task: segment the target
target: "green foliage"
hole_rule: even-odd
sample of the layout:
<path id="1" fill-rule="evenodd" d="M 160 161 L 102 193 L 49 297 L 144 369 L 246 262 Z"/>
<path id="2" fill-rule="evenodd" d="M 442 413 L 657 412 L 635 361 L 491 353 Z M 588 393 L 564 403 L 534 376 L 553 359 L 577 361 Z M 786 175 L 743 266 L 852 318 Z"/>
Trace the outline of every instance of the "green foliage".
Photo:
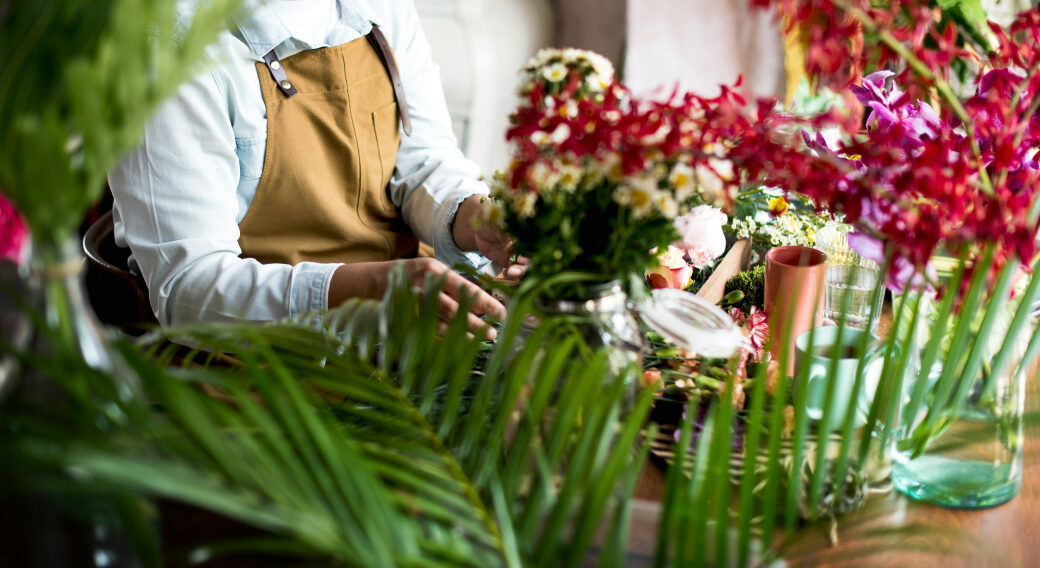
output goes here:
<path id="1" fill-rule="evenodd" d="M 199 71 L 196 63 L 240 0 L 215 0 L 202 4 L 190 26 L 175 33 L 175 0 L 43 0 L 30 2 L 4 2 L 0 11 L 0 48 L 6 57 L 0 72 L 0 188 L 26 217 L 37 241 L 60 242 L 77 227 L 86 209 L 99 198 L 107 171 L 139 140 L 146 122 L 158 106 L 183 81 Z"/>
<path id="2" fill-rule="evenodd" d="M 745 314 L 749 312 L 752 306 L 762 308 L 764 304 L 765 282 L 765 267 L 763 263 L 748 270 L 739 272 L 728 280 L 725 286 L 726 294 L 736 291 L 742 292 L 743 297 L 733 305 L 742 310 Z"/>
<path id="3" fill-rule="evenodd" d="M 580 566 L 598 528 L 609 526 L 628 497 L 647 452 L 640 434 L 650 408 L 649 390 L 634 402 L 635 368 L 611 380 L 605 353 L 589 353 L 573 328 L 548 319 L 518 345 L 525 305 L 517 305 L 493 347 L 467 335 L 467 318 L 456 318 L 438 338 L 437 281 L 422 293 L 414 292 L 401 272 L 394 272 L 395 283 L 384 302 L 352 302 L 324 318 L 257 326 L 249 324 L 202 324 L 156 333 L 141 348 L 119 341 L 118 348 L 141 382 L 138 397 L 119 396 L 119 379 L 87 368 L 74 350 L 48 358 L 32 356 L 32 364 L 71 397 L 72 414 L 65 405 L 23 406 L 11 402 L 0 414 L 0 457 L 23 488 L 66 483 L 85 491 L 102 487 L 182 501 L 264 530 L 253 540 L 213 544 L 193 553 L 197 558 L 232 550 L 273 551 L 313 563 L 364 566 Z M 225 365 L 198 366 L 192 362 L 202 350 Z M 172 338 L 195 346 L 190 354 L 163 340 Z M 621 520 L 616 531 L 627 534 L 627 521 Z"/>
<path id="4" fill-rule="evenodd" d="M 660 251 L 679 238 L 671 221 L 655 212 L 637 221 L 631 208 L 619 205 L 614 197 L 618 184 L 601 178 L 593 182 L 604 186 L 583 187 L 576 191 L 548 193 L 538 200 L 530 216 L 521 217 L 513 207 L 500 207 L 504 225 L 515 239 L 514 252 L 532 259 L 525 277 L 541 281 L 566 271 L 586 272 L 593 281 L 621 279 L 627 288 L 630 275 L 642 276 L 647 267 L 655 266 L 656 256 L 650 252 L 656 246 Z M 573 286 L 565 285 L 558 295 L 574 294 Z"/>

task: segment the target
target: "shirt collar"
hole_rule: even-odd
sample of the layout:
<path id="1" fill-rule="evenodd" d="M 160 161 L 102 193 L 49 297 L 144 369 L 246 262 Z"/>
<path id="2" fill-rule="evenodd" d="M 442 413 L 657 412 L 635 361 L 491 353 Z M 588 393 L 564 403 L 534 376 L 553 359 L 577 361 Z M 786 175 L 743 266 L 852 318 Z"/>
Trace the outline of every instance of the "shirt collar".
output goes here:
<path id="1" fill-rule="evenodd" d="M 267 0 L 248 0 L 232 17 L 234 28 L 232 32 L 248 46 L 256 59 L 261 60 L 268 52 L 293 38 L 291 33 L 278 17 L 273 8 L 269 6 Z M 364 36 L 371 31 L 372 21 L 355 0 L 337 0 L 340 13 L 340 22 L 356 31 L 359 35 Z M 283 58 L 289 54 L 279 54 Z"/>

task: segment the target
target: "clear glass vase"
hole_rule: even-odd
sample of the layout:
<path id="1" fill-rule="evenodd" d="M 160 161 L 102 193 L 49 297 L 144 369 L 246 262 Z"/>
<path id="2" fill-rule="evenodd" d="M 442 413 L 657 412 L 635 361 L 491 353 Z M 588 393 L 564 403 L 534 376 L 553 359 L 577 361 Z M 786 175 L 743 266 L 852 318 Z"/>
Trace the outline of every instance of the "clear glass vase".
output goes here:
<path id="1" fill-rule="evenodd" d="M 540 299 L 535 302 L 537 310 L 542 316 L 555 319 L 559 322 L 573 327 L 592 351 L 607 350 L 609 374 L 604 380 L 613 380 L 620 376 L 629 365 L 640 366 L 646 350 L 645 340 L 631 308 L 627 295 L 617 280 L 601 284 L 583 287 L 582 297 L 569 297 L 565 299 Z M 525 324 L 519 340 L 522 345 L 540 322 L 535 318 L 530 318 Z M 638 383 L 634 380 L 625 403 L 634 403 L 639 391 Z"/>
<path id="2" fill-rule="evenodd" d="M 999 505 L 1015 497 L 1020 490 L 1022 471 L 1024 388 L 1033 363 L 1024 359 L 1036 325 L 1033 313 L 1022 314 L 1023 324 L 1016 330 L 1013 325 L 1015 313 L 1009 308 L 992 318 L 996 323 L 982 334 L 976 324 L 959 344 L 955 337 L 944 338 L 937 357 L 930 357 L 927 348 L 933 327 L 935 303 L 926 300 L 924 308 L 928 314 L 909 339 L 916 359 L 903 385 L 898 421 L 892 437 L 892 478 L 895 488 L 912 498 L 951 508 L 977 509 Z M 970 364 L 977 348 L 980 364 Z M 1017 309 L 1030 311 L 1030 305 L 1021 305 Z"/>

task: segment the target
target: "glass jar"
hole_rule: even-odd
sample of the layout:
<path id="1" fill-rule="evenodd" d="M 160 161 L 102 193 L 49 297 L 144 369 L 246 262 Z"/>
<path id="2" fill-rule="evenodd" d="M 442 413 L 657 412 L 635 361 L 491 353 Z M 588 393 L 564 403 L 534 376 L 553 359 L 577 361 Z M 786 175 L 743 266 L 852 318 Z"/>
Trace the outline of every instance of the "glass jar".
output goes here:
<path id="1" fill-rule="evenodd" d="M 554 300 L 541 299 L 535 302 L 536 308 L 546 316 L 560 318 L 561 322 L 573 325 L 586 344 L 594 351 L 607 348 L 610 373 L 616 378 L 628 364 L 641 365 L 646 348 L 646 342 L 628 304 L 628 296 L 617 280 L 585 287 L 581 298 L 558 299 Z M 538 322 L 530 319 L 524 327 L 528 334 Z"/>
<path id="2" fill-rule="evenodd" d="M 977 322 L 959 343 L 955 337 L 943 337 L 936 357 L 929 356 L 927 346 L 935 326 L 935 302 L 926 298 L 922 303 L 921 323 L 908 339 L 917 359 L 904 382 L 898 420 L 892 439 L 892 477 L 895 488 L 912 498 L 948 507 L 972 509 L 996 506 L 1013 498 L 1020 490 L 1022 471 L 1024 388 L 1032 363 L 1025 358 L 1036 325 L 1035 310 L 1024 304 L 1017 309 L 1034 312 L 1021 315 L 1023 325 L 1016 329 L 1014 307 L 1003 308 L 1008 313 L 994 314 L 994 325 L 981 331 Z M 979 320 L 990 310 L 999 308 L 982 308 Z M 918 298 L 910 296 L 911 305 Z"/>

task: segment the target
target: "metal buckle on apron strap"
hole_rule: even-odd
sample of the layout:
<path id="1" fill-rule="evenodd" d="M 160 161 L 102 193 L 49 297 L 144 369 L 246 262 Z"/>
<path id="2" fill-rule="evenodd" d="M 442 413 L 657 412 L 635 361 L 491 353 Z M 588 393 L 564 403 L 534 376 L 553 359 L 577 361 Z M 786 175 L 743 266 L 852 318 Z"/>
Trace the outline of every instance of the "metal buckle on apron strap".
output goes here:
<path id="1" fill-rule="evenodd" d="M 406 135 L 411 135 L 412 130 L 409 111 L 401 78 L 389 45 L 385 37 L 377 25 L 373 23 L 371 32 L 365 37 L 380 59 L 391 81 L 395 98 L 400 113 L 402 129 Z M 273 48 L 263 58 L 269 70 L 279 89 L 288 97 L 296 95 L 298 91 L 289 79 Z"/>
<path id="2" fill-rule="evenodd" d="M 269 70 L 279 89 L 288 97 L 292 97 L 298 93 L 297 89 L 292 84 L 278 58 L 275 53 L 274 48 L 263 57 L 263 58 Z"/>

